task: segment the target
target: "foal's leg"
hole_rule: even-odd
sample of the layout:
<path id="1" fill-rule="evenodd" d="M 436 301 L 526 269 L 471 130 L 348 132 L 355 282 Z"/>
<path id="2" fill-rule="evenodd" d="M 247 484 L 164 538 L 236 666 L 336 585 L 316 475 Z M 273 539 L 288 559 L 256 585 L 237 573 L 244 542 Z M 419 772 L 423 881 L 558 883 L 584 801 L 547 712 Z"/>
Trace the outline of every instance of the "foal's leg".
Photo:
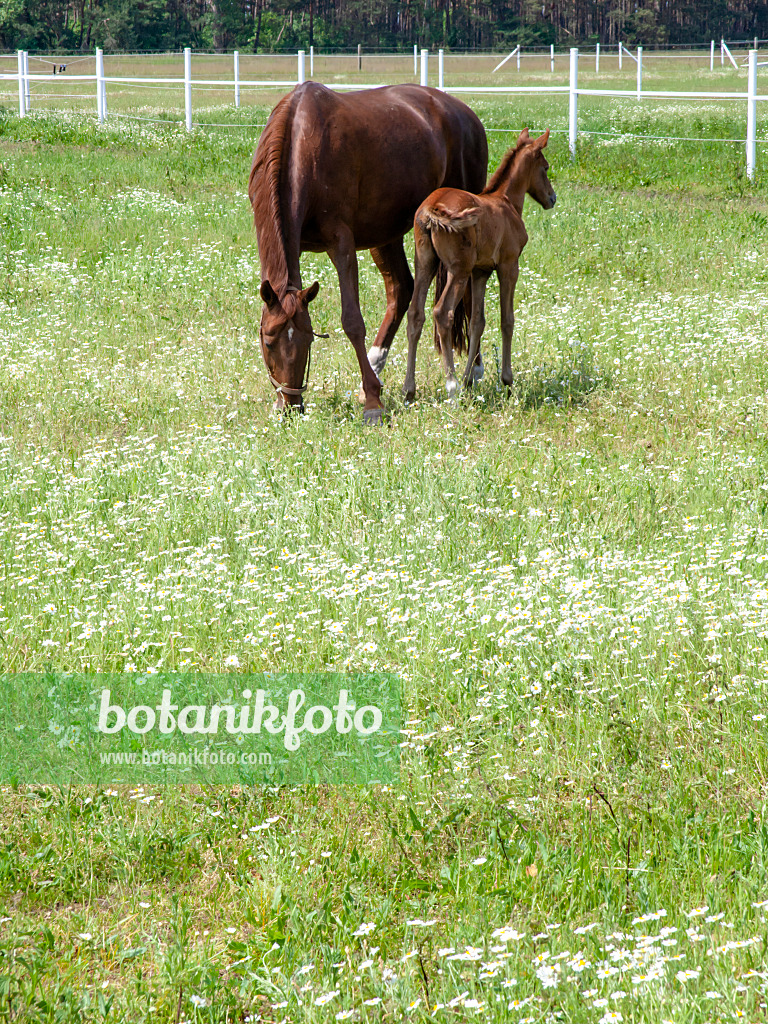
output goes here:
<path id="1" fill-rule="evenodd" d="M 475 362 L 480 350 L 480 342 L 485 327 L 484 306 L 484 297 L 490 272 L 477 270 L 473 272 L 471 285 L 472 289 L 472 313 L 469 328 L 469 352 L 463 380 L 464 387 L 469 388 L 481 378 L 482 374 L 477 378 Z"/>
<path id="2" fill-rule="evenodd" d="M 497 269 L 500 291 L 501 330 L 502 336 L 502 355 L 501 378 L 504 385 L 511 386 L 514 381 L 511 364 L 511 345 L 515 319 L 513 305 L 515 288 L 519 274 L 519 268 L 518 259 L 501 265 Z"/>
<path id="3" fill-rule="evenodd" d="M 452 329 L 455 309 L 463 295 L 469 278 L 469 275 L 458 275 L 449 270 L 446 285 L 434 309 L 433 314 L 440 344 L 443 367 L 446 377 L 446 389 L 450 397 L 454 396 L 458 389 L 454 366 Z"/>
<path id="4" fill-rule="evenodd" d="M 403 317 L 407 312 L 414 288 L 414 282 L 401 240 L 370 250 L 371 255 L 385 282 L 387 305 L 385 315 L 373 345 L 368 352 L 368 358 L 374 371 L 380 376 L 386 362 L 391 344 Z"/>
<path id="5" fill-rule="evenodd" d="M 364 423 L 377 424 L 381 422 L 383 407 L 379 397 L 383 386 L 369 363 L 365 347 L 366 327 L 360 310 L 357 256 L 352 231 L 344 225 L 338 229 L 335 243 L 328 253 L 337 271 L 341 293 L 342 313 L 342 326 L 353 346 L 360 366 L 365 403 L 363 418 Z"/>
<path id="6" fill-rule="evenodd" d="M 407 325 L 408 351 L 406 375 L 403 387 L 403 395 L 406 401 L 413 401 L 416 391 L 415 372 L 417 348 L 425 320 L 424 310 L 428 291 L 436 273 L 439 261 L 432 244 L 429 233 L 421 229 L 417 223 L 414 228 L 415 248 L 415 280 L 412 299 L 408 310 Z"/>

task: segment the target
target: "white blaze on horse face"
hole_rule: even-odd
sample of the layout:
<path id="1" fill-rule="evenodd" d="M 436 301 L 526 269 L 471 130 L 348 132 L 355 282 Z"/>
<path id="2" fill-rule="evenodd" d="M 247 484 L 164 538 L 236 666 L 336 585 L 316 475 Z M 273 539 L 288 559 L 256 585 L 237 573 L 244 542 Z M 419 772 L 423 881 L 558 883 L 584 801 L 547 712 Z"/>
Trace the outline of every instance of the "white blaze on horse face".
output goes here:
<path id="1" fill-rule="evenodd" d="M 289 341 L 293 341 L 292 340 L 294 333 L 294 329 L 293 327 L 289 327 L 287 332 Z"/>

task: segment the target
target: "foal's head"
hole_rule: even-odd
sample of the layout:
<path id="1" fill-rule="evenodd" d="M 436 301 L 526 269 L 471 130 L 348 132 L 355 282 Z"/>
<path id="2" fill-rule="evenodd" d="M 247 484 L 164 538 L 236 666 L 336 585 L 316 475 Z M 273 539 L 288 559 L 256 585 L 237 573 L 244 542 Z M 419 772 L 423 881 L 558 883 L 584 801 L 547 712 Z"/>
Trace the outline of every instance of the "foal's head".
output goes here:
<path id="1" fill-rule="evenodd" d="M 531 140 L 527 127 L 521 133 L 518 139 L 517 148 L 525 147 L 518 155 L 525 160 L 529 175 L 529 183 L 527 189 L 527 194 L 537 201 L 544 209 L 550 209 L 555 205 L 556 195 L 547 175 L 550 166 L 544 155 L 543 150 L 547 144 L 550 133 L 548 129 L 543 135 Z"/>
<path id="2" fill-rule="evenodd" d="M 277 407 L 281 409 L 293 407 L 303 411 L 303 393 L 306 389 L 311 345 L 314 335 L 308 309 L 309 304 L 318 293 L 319 286 L 316 281 L 308 289 L 288 291 L 281 301 L 266 279 L 261 285 L 260 294 L 264 304 L 260 327 L 260 338 L 264 360 L 272 383 L 277 393 Z"/>

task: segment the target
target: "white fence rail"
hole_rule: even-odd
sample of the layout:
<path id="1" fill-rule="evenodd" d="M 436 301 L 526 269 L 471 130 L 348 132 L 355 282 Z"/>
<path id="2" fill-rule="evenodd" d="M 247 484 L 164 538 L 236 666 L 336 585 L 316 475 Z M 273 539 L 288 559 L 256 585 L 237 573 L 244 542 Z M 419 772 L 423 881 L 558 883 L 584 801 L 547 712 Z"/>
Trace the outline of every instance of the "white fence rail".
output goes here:
<path id="1" fill-rule="evenodd" d="M 642 89 L 643 49 L 638 47 L 636 57 L 620 42 L 618 48 L 619 68 L 623 52 L 637 62 L 636 89 L 580 88 L 578 84 L 579 49 L 571 48 L 569 55 L 569 84 L 544 86 L 528 85 L 465 85 L 445 86 L 444 51 L 438 53 L 438 88 L 457 94 L 567 94 L 569 105 L 569 149 L 575 158 L 578 136 L 578 97 L 587 97 L 706 101 L 732 101 L 746 104 L 746 170 L 749 178 L 754 179 L 756 163 L 757 125 L 757 103 L 768 100 L 768 94 L 757 95 L 758 50 L 748 50 L 747 91 L 710 92 L 647 90 Z M 91 75 L 67 74 L 67 82 L 95 83 L 96 110 L 99 123 L 108 117 L 107 85 L 168 86 L 184 87 L 185 127 L 192 131 L 192 87 L 211 86 L 233 90 L 235 106 L 239 106 L 242 89 L 289 89 L 305 80 L 305 51 L 298 51 L 295 79 L 247 80 L 240 75 L 239 52 L 233 54 L 233 80 L 192 78 L 192 51 L 188 47 L 184 52 L 184 78 L 105 76 L 102 50 L 96 49 L 96 73 Z M 30 74 L 29 55 L 24 51 L 17 51 L 17 72 L 0 73 L 0 80 L 18 82 L 18 109 L 20 118 L 26 116 L 31 105 L 30 83 L 61 82 L 61 76 L 54 74 Z M 327 84 L 334 90 L 356 90 L 375 87 L 375 83 L 334 83 Z M 422 49 L 420 55 L 420 85 L 428 84 L 428 50 Z M 521 49 L 518 45 L 495 69 L 494 73 L 513 56 L 517 56 L 519 65 Z M 721 62 L 727 53 L 734 66 L 738 67 L 725 43 L 721 40 Z M 600 46 L 595 50 L 595 69 L 599 72 Z M 714 58 L 714 41 L 710 49 L 710 65 Z M 414 74 L 417 67 L 417 51 L 414 47 Z M 550 61 L 554 71 L 554 51 L 550 50 Z M 314 62 L 314 50 L 310 51 L 310 69 Z"/>

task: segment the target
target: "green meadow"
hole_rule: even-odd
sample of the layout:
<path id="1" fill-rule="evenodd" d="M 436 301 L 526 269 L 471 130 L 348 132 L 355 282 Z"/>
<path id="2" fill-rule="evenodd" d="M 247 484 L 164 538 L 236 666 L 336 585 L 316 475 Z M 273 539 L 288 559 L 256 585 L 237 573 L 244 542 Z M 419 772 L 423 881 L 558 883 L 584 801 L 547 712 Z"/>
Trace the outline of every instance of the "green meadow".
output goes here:
<path id="1" fill-rule="evenodd" d="M 41 785 L 14 778 L 0 790 L 0 1020 L 11 1022 L 318 1022 L 333 1021 L 698 1022 L 766 1019 L 768 980 L 768 111 L 759 105 L 757 176 L 746 179 L 743 142 L 746 104 L 583 99 L 576 161 L 567 152 L 567 97 L 469 98 L 488 129 L 493 167 L 523 127 L 552 130 L 548 154 L 559 202 L 548 212 L 528 201 L 513 353 L 516 381 L 510 394 L 499 385 L 498 290 L 488 285 L 484 380 L 471 396 L 450 404 L 427 332 L 419 352 L 416 405 L 402 406 L 406 332 L 401 328 L 385 371 L 386 426 L 363 428 L 355 356 L 342 333 L 336 276 L 326 256 L 303 256 L 304 283 L 321 282 L 312 313 L 317 332 L 305 416 L 278 419 L 258 344 L 260 266 L 245 188 L 253 150 L 276 93 L 241 108 L 196 100 L 195 119 L 220 126 L 184 132 L 176 96 L 112 106 L 138 120 L 37 107 L 20 121 L 12 97 L 0 111 L 0 661 L 4 673 L 133 673 L 138 685 L 159 673 L 230 674 L 233 691 L 246 673 L 393 673 L 401 682 L 400 775 L 385 785 Z M 746 89 L 745 72 L 705 66 L 677 73 L 678 88 Z M 383 286 L 368 254 L 360 253 L 361 302 L 371 338 L 383 313 Z"/>

